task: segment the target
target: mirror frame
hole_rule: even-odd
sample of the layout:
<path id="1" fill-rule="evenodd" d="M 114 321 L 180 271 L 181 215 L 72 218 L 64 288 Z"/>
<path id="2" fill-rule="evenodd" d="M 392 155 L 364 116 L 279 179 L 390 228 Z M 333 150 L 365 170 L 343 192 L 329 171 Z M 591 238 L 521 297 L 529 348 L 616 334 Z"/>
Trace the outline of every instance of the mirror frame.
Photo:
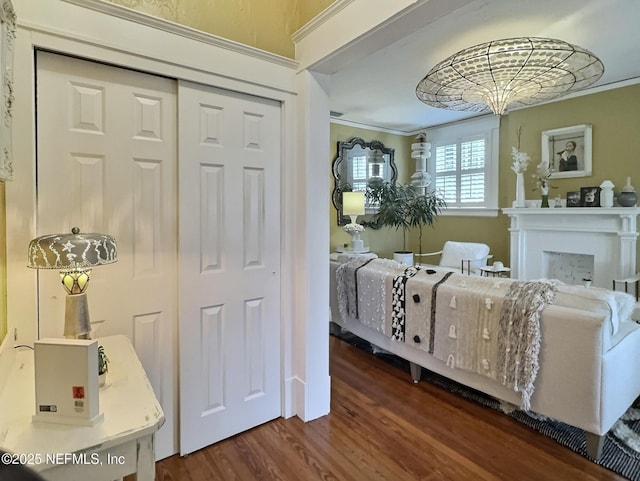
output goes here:
<path id="1" fill-rule="evenodd" d="M 390 178 L 384 180 L 394 183 L 397 179 L 398 173 L 396 165 L 394 161 L 394 149 L 386 147 L 382 142 L 375 140 L 367 142 L 357 136 L 348 141 L 337 141 L 337 155 L 332 166 L 332 172 L 334 180 L 334 186 L 332 194 L 332 202 L 337 212 L 337 225 L 343 226 L 349 223 L 350 219 L 342 214 L 342 200 L 341 196 L 342 192 L 339 188 L 342 178 L 341 169 L 348 156 L 348 152 L 358 145 L 364 149 L 368 148 L 374 151 L 380 151 L 384 155 L 389 155 Z M 364 220 L 363 224 L 368 224 Z"/>

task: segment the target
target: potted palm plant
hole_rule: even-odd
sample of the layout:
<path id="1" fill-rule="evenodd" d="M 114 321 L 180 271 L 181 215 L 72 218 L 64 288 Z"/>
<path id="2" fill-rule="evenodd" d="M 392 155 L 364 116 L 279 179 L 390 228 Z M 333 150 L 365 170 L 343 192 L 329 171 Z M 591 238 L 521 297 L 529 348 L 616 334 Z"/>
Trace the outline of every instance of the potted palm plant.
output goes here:
<path id="1" fill-rule="evenodd" d="M 407 250 L 407 231 L 412 228 L 419 228 L 419 253 L 422 254 L 423 226 L 432 225 L 440 212 L 446 205 L 444 199 L 434 191 L 428 191 L 424 193 L 412 185 L 405 185 L 386 182 L 370 188 L 368 194 L 370 198 L 378 207 L 378 212 L 372 217 L 376 227 L 391 227 L 403 230 L 403 250 L 394 252 L 394 259 L 405 264 L 413 265 L 413 253 Z"/>
<path id="2" fill-rule="evenodd" d="M 432 226 L 436 219 L 438 214 L 446 207 L 446 203 L 443 197 L 435 191 L 427 191 L 421 194 L 417 189 L 410 186 L 413 193 L 410 197 L 408 208 L 408 218 L 410 226 L 418 229 L 419 236 L 418 238 L 419 254 L 422 255 L 423 228 L 428 225 Z"/>

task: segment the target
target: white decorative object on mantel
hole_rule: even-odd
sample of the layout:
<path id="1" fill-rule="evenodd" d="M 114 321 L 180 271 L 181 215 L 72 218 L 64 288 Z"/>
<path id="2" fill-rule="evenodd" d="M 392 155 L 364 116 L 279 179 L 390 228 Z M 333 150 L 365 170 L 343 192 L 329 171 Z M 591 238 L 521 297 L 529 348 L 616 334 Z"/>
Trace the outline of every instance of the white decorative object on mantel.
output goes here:
<path id="1" fill-rule="evenodd" d="M 609 180 L 604 180 L 600 185 L 601 190 L 600 197 L 600 206 L 606 208 L 613 207 L 613 196 L 614 198 L 613 188 L 616 186 Z"/>
<path id="2" fill-rule="evenodd" d="M 562 271 L 563 266 L 558 264 L 558 259 L 565 255 L 568 259 L 579 255 L 590 259 L 592 283 L 593 287 L 611 288 L 612 279 L 624 279 L 635 275 L 636 271 L 637 217 L 640 213 L 640 208 L 595 208 L 527 209 L 502 209 L 511 218 L 510 233 L 510 256 L 512 279 L 528 280 L 548 277 L 550 272 Z"/>
<path id="3" fill-rule="evenodd" d="M 513 163 L 511 168 L 516 174 L 516 196 L 512 207 L 524 208 L 525 206 L 524 173 L 528 166 L 530 159 L 528 154 L 519 150 L 520 146 L 520 139 L 522 128 L 517 129 L 518 147 L 512 147 L 512 153 Z"/>

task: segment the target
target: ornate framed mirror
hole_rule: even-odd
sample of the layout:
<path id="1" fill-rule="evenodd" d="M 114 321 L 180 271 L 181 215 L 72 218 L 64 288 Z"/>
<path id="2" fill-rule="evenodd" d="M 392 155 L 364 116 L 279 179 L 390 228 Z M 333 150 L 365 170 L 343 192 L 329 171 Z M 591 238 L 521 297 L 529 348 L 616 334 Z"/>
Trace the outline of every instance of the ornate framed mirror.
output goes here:
<path id="1" fill-rule="evenodd" d="M 356 137 L 348 141 L 338 141 L 337 148 L 337 156 L 333 163 L 332 168 L 334 180 L 334 189 L 332 195 L 332 201 L 337 213 L 337 219 L 338 225 L 345 225 L 350 222 L 349 218 L 344 216 L 342 212 L 342 191 L 366 191 L 367 187 L 373 183 L 386 181 L 395 182 L 397 178 L 397 168 L 394 161 L 394 149 L 385 147 L 381 142 L 375 140 L 368 142 Z M 377 207 L 367 200 L 365 211 L 367 215 L 377 213 Z"/>

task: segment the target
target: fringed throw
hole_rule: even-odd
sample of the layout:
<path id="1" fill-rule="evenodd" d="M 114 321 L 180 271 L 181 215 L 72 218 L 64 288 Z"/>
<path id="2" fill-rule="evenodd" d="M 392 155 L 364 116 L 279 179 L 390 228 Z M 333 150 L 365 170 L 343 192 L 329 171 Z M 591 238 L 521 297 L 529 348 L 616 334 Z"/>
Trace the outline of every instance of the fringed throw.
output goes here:
<path id="1" fill-rule="evenodd" d="M 340 265 L 336 271 L 336 277 L 338 304 L 341 315 L 346 319 L 359 319 L 358 306 L 358 289 L 357 276 L 358 270 L 370 263 L 374 258 L 362 256 L 357 256 L 347 262 Z"/>
<path id="2" fill-rule="evenodd" d="M 534 383 L 539 369 L 540 333 L 540 315 L 544 308 L 553 301 L 557 287 L 557 282 L 551 281 L 516 281 L 511 284 L 503 302 L 500 314 L 500 332 L 498 350 L 497 380 L 507 387 L 522 394 L 521 408 L 527 412 L 530 408 L 530 401 L 534 391 Z"/>

